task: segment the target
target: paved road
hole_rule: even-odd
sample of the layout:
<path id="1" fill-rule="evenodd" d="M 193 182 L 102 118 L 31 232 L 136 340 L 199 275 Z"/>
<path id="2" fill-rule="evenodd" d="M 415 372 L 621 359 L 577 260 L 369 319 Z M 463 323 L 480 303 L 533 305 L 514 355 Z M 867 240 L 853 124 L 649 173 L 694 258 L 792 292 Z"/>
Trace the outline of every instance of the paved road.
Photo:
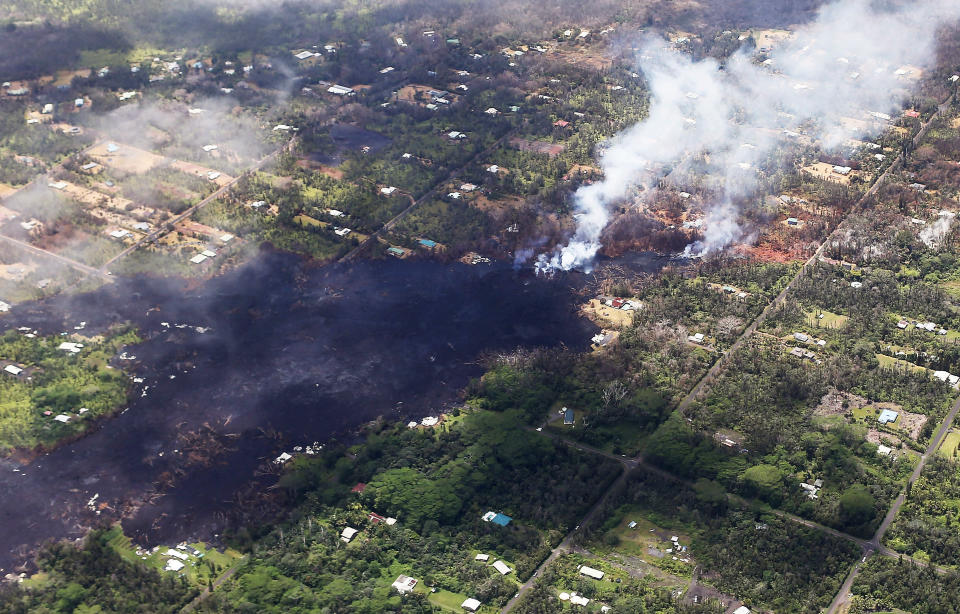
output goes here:
<path id="1" fill-rule="evenodd" d="M 791 280 L 751 323 L 728 349 L 718 359 L 677 406 L 681 414 L 697 399 L 704 394 L 724 366 L 726 357 L 740 349 L 766 319 L 773 310 L 782 304 L 799 279 L 818 261 L 833 238 L 838 235 L 844 223 L 852 213 L 860 210 L 867 201 L 875 195 L 891 173 L 900 167 L 905 159 L 902 151 L 889 167 L 879 176 L 846 216 L 827 237 Z M 876 552 L 886 556 L 901 557 L 914 560 L 881 545 L 880 541 L 903 503 L 904 496 L 902 493 L 891 507 L 873 538 L 867 541 L 832 528 L 779 510 L 771 510 L 774 514 L 800 524 L 856 543 L 863 549 L 864 555 L 854 566 L 828 610 L 828 614 L 834 614 L 839 606 L 843 604 L 864 561 Z M 588 445 L 562 438 L 553 433 L 540 430 L 543 434 L 578 449 L 603 456 L 620 462 L 624 467 L 624 472 L 591 509 L 580 524 L 583 525 L 590 521 L 608 497 L 626 478 L 630 471 L 641 465 L 648 469 L 681 482 L 685 481 L 659 468 L 646 464 L 641 455 L 634 458 L 619 457 Z M 518 601 L 532 588 L 540 574 L 559 556 L 569 550 L 576 529 L 560 543 L 501 611 L 505 614 L 511 611 Z M 919 476 L 927 460 L 936 450 L 952 424 L 960 408 L 960 398 L 958 398 L 908 481 L 912 484 Z M 915 146 L 923 138 L 935 118 L 931 118 L 912 140 Z M 947 109 L 953 96 L 939 107 L 940 114 Z M 950 571 L 938 566 L 934 566 L 941 572 Z"/>
<path id="2" fill-rule="evenodd" d="M 97 276 L 107 281 L 113 282 L 113 278 L 98 269 L 69 258 L 60 255 L 34 246 L 26 242 L 0 234 L 0 240 L 16 246 L 29 252 L 56 260 L 86 274 Z"/>
<path id="3" fill-rule="evenodd" d="M 86 274 L 97 276 L 109 282 L 113 281 L 111 277 L 98 269 L 75 260 L 35 246 L 23 241 L 0 234 L 0 239 L 34 254 L 50 258 L 58 261 Z M 6 200 L 18 193 L 29 188 L 39 181 L 45 182 L 63 168 L 63 162 L 60 162 L 5 197 L 1 200 Z M 100 144 L 100 140 L 95 140 L 92 144 L 79 153 L 84 154 Z"/>
<path id="4" fill-rule="evenodd" d="M 958 398 L 928 446 L 908 480 L 908 484 L 913 484 L 921 473 L 929 458 L 936 453 L 939 446 L 955 419 L 960 407 L 960 398 Z M 879 549 L 883 554 L 891 556 L 902 556 L 899 554 L 881 545 L 882 539 L 905 501 L 905 489 L 899 495 L 888 511 L 870 543 L 872 549 L 866 556 Z M 849 599 L 851 587 L 863 564 L 862 560 L 854 565 L 847 578 L 828 609 L 826 614 L 836 614 Z M 924 124 L 913 139 L 914 148 L 918 145 L 936 119 L 948 109 L 954 98 L 953 94 L 938 107 L 938 113 Z M 903 163 L 905 158 L 902 151 L 895 161 L 874 185 L 870 191 L 875 191 L 890 171 Z M 937 566 L 938 571 L 945 572 L 944 568 Z M 911 558 L 915 563 L 925 564 Z"/>
<path id="5" fill-rule="evenodd" d="M 33 253 L 51 258 L 74 268 L 86 274 L 97 276 L 107 281 L 113 281 L 109 271 L 110 265 L 134 251 L 147 242 L 155 240 L 165 232 L 164 228 L 168 225 L 173 225 L 187 218 L 199 209 L 226 193 L 243 176 L 241 174 L 172 220 L 155 229 L 125 249 L 98 268 L 90 266 L 80 262 L 34 246 L 26 242 L 0 234 L 0 240 L 8 242 Z M 262 159 L 248 170 L 253 171 L 262 168 L 264 164 L 273 159 L 281 152 L 292 146 L 296 139 L 291 139 L 284 147 L 270 154 Z M 63 167 L 61 162 L 39 177 L 41 179 L 54 174 Z M 101 143 L 100 138 L 80 153 L 85 153 L 94 148 Z M 35 179 L 16 191 L 24 190 L 39 179 Z M 7 196 L 13 196 L 16 192 Z"/>
<path id="6" fill-rule="evenodd" d="M 206 197 L 182 213 L 153 230 L 109 260 L 100 267 L 100 271 L 107 272 L 111 265 L 134 251 L 143 245 L 154 241 L 167 232 L 166 228 L 171 228 L 181 221 L 188 218 L 198 210 L 227 193 L 246 173 L 259 170 L 269 161 L 276 158 L 280 153 L 290 148 L 296 141 L 295 137 L 289 141 L 281 148 L 264 157 L 249 169 L 241 173 Z"/>
<path id="7" fill-rule="evenodd" d="M 520 588 L 516 594 L 501 610 L 501 614 L 508 614 L 524 596 L 528 592 L 532 589 L 540 576 L 548 566 L 560 556 L 571 551 L 573 541 L 581 527 L 591 522 L 611 494 L 615 492 L 624 484 L 629 471 L 625 467 L 620 475 L 603 494 L 588 512 L 574 530 L 570 532 L 540 565 L 534 573 Z"/>
<path id="8" fill-rule="evenodd" d="M 902 152 L 894 161 L 874 182 L 871 186 L 850 210 L 847 215 L 821 243 L 815 252 L 781 291 L 762 311 L 741 334 L 735 341 L 728 350 L 723 353 L 694 387 L 682 400 L 678 406 L 678 410 L 683 414 L 695 400 L 699 398 L 708 390 L 710 385 L 725 365 L 726 358 L 740 349 L 774 310 L 785 302 L 787 295 L 794 287 L 798 281 L 818 261 L 833 238 L 839 234 L 845 220 L 853 213 L 860 210 L 867 201 L 874 196 L 889 174 L 903 162 Z"/>
<path id="9" fill-rule="evenodd" d="M 625 469 L 630 470 L 635 468 L 643 462 L 641 456 L 635 457 L 628 457 L 607 452 L 583 443 L 568 439 L 550 431 L 536 429 L 543 435 L 568 446 L 613 460 L 623 465 Z M 531 427 L 525 427 L 529 430 L 536 430 Z"/>
<path id="10" fill-rule="evenodd" d="M 919 477 L 930 458 L 937 454 L 937 450 L 954 422 L 960 408 L 960 397 L 958 397 L 938 430 L 931 440 L 920 460 L 908 480 L 908 484 L 912 485 Z M 886 547 L 881 544 L 882 539 L 905 501 L 906 492 L 905 488 L 899 495 L 888 511 L 875 534 L 869 543 L 871 549 L 870 553 L 877 551 L 885 555 L 893 557 L 904 556 Z M 859 573 L 862 563 L 858 563 L 853 567 L 846 581 L 827 610 L 828 614 L 834 614 L 850 599 L 850 590 L 854 580 Z M 933 566 L 942 573 L 947 573 L 951 571 L 939 566 Z M 905 557 L 918 564 L 926 566 L 927 564 L 909 557 Z"/>

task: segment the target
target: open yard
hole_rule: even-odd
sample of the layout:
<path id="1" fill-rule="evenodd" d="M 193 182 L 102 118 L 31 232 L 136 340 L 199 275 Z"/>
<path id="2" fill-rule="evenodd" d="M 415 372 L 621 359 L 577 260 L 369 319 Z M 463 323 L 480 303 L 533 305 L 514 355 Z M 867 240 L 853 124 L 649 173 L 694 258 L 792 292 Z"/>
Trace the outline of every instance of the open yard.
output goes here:
<path id="1" fill-rule="evenodd" d="M 634 312 L 607 306 L 597 299 L 591 299 L 582 309 L 583 314 L 595 322 L 607 323 L 619 327 L 624 327 L 632 324 Z"/>
<path id="2" fill-rule="evenodd" d="M 188 174 L 203 178 L 206 178 L 214 183 L 219 187 L 223 187 L 233 181 L 233 177 L 207 167 L 194 163 L 178 160 L 174 160 L 170 166 L 175 169 Z"/>
<path id="3" fill-rule="evenodd" d="M 631 561 L 638 571 L 651 571 L 644 564 L 654 567 L 674 576 L 688 576 L 696 564 L 689 551 L 692 543 L 691 537 L 678 526 L 666 528 L 655 523 L 637 507 L 628 505 L 618 510 L 614 517 L 621 520 L 599 538 L 597 543 L 591 545 L 591 552 L 615 555 L 619 559 Z"/>
<path id="4" fill-rule="evenodd" d="M 808 326 L 835 329 L 843 328 L 849 320 L 848 316 L 843 315 L 821 310 L 807 310 L 805 313 L 805 320 Z"/>
<path id="5" fill-rule="evenodd" d="M 87 151 L 88 157 L 103 165 L 124 172 L 134 174 L 142 174 L 167 163 L 168 159 L 152 153 L 135 147 L 114 142 L 102 142 Z"/>
<path id="6" fill-rule="evenodd" d="M 960 446 L 960 432 L 954 430 L 950 430 L 945 438 L 939 449 L 940 454 L 950 458 L 956 457 L 958 448 Z"/>

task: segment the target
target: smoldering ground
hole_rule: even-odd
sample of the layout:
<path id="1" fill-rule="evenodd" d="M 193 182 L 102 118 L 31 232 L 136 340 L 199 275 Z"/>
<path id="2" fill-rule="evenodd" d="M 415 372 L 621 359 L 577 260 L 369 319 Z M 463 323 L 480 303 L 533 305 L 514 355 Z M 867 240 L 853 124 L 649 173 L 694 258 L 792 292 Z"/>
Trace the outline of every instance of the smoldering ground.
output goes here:
<path id="1" fill-rule="evenodd" d="M 693 255 L 713 254 L 741 237 L 736 203 L 755 189 L 763 162 L 771 153 L 803 136 L 830 150 L 850 139 L 875 136 L 887 126 L 883 119 L 898 113 L 902 103 L 915 88 L 919 70 L 934 62 L 937 29 L 960 18 L 960 5 L 927 0 L 880 6 L 867 0 L 846 0 L 823 6 L 814 22 L 797 29 L 793 37 L 769 53 L 763 63 L 746 51 L 737 52 L 722 65 L 714 59 L 694 61 L 658 37 L 645 39 L 638 60 L 652 97 L 647 119 L 612 138 L 602 149 L 599 160 L 605 175 L 601 182 L 581 187 L 575 195 L 577 229 L 567 244 L 539 257 L 539 269 L 564 269 L 588 266 L 601 246 L 601 235 L 610 220 L 611 208 L 639 190 L 646 199 L 661 184 L 681 190 L 697 162 L 696 172 L 710 176 L 712 187 L 703 240 L 690 247 Z"/>

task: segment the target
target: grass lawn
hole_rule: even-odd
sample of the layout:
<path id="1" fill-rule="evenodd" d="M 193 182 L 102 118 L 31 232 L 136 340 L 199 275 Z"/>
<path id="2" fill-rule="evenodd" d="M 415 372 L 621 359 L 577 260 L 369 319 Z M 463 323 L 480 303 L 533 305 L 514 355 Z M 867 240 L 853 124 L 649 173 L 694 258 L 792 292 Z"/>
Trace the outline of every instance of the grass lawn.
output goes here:
<path id="1" fill-rule="evenodd" d="M 960 298 L 960 280 L 950 280 L 940 284 L 940 287 L 953 298 Z"/>
<path id="2" fill-rule="evenodd" d="M 939 453 L 949 458 L 953 458 L 957 451 L 957 448 L 960 447 L 960 432 L 950 430 L 946 436 L 939 449 Z"/>
<path id="3" fill-rule="evenodd" d="M 598 554 L 616 553 L 640 559 L 645 562 L 677 576 L 689 576 L 692 571 L 694 563 L 689 551 L 680 554 L 666 551 L 675 549 L 670 537 L 677 536 L 679 545 L 690 548 L 692 539 L 688 532 L 677 526 L 668 526 L 669 523 L 655 524 L 641 508 L 627 505 L 618 509 L 614 516 L 619 521 L 589 546 L 591 552 Z M 662 556 L 652 553 L 651 548 L 659 551 Z M 637 523 L 633 529 L 628 526 L 631 522 Z M 688 558 L 690 563 L 684 563 L 681 558 Z M 607 567 L 597 567 L 606 571 Z"/>
<path id="4" fill-rule="evenodd" d="M 191 555 L 184 561 L 185 566 L 179 573 L 194 585 L 201 587 L 206 586 L 208 582 L 215 580 L 229 569 L 242 561 L 243 557 L 240 553 L 229 549 L 223 552 L 210 548 L 203 542 L 189 544 L 203 554 L 202 558 L 197 558 Z M 136 549 L 129 538 L 124 534 L 118 524 L 107 533 L 109 544 L 122 558 L 134 564 L 141 564 L 155 569 L 161 573 L 174 573 L 163 570 L 169 557 L 164 555 L 171 546 L 161 546 L 143 558 L 137 554 Z"/>
<path id="5" fill-rule="evenodd" d="M 43 589 L 49 582 L 49 575 L 45 572 L 38 572 L 32 576 L 24 578 L 21 584 L 22 587 L 28 589 Z"/>
<path id="6" fill-rule="evenodd" d="M 817 309 L 813 310 L 805 311 L 805 320 L 807 325 L 816 328 L 822 328 L 839 329 L 844 327 L 850 318 L 844 315 L 834 313 L 827 311 Z M 824 316 L 820 319 L 818 315 Z"/>
<path id="7" fill-rule="evenodd" d="M 870 405 L 866 405 L 862 407 L 852 409 L 852 412 L 854 421 L 859 421 L 864 420 L 868 422 L 875 423 L 880 411 L 875 407 Z"/>
<path id="8" fill-rule="evenodd" d="M 438 590 L 428 595 L 428 601 L 432 604 L 444 610 L 452 612 L 461 613 L 465 611 L 460 605 L 469 597 L 443 590 Z"/>
<path id="9" fill-rule="evenodd" d="M 924 373 L 928 372 L 928 369 L 919 366 L 912 363 L 881 354 L 876 354 L 876 357 L 881 367 L 892 369 L 907 369 Z"/>
<path id="10" fill-rule="evenodd" d="M 328 222 L 324 222 L 311 217 L 310 216 L 301 214 L 293 218 L 295 222 L 305 226 L 324 227 L 330 226 Z"/>
<path id="11" fill-rule="evenodd" d="M 559 577 L 551 586 L 558 592 L 577 592 L 580 584 L 585 582 L 591 584 L 595 592 L 592 599 L 601 602 L 616 595 L 619 591 L 620 584 L 616 580 L 624 581 L 630 576 L 627 572 L 611 565 L 598 557 L 588 557 L 577 554 L 566 554 L 558 562 Z M 581 565 L 585 565 L 604 572 L 604 577 L 599 580 L 592 579 L 579 573 L 576 568 Z M 588 611 L 596 611 L 589 608 Z"/>

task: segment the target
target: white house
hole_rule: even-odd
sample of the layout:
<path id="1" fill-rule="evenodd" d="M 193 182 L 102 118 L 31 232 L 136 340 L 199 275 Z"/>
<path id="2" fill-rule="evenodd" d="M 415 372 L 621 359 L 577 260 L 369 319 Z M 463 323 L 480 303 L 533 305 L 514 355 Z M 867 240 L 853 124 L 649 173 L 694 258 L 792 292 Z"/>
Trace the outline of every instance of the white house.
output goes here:
<path id="1" fill-rule="evenodd" d="M 481 602 L 474 598 L 467 598 L 461 605 L 462 608 L 466 610 L 471 612 L 475 612 L 480 608 Z"/>
<path id="2" fill-rule="evenodd" d="M 175 559 L 170 559 L 166 561 L 165 571 L 179 571 L 185 566 L 183 562 Z"/>
<path id="3" fill-rule="evenodd" d="M 344 528 L 341 534 L 341 541 L 346 542 L 344 543 L 349 543 L 352 539 L 358 532 L 358 530 L 354 528 L 347 526 L 349 527 Z"/>
<path id="4" fill-rule="evenodd" d="M 503 575 L 507 575 L 513 571 L 501 560 L 497 560 L 493 565 L 496 570 Z"/>
<path id="5" fill-rule="evenodd" d="M 404 575 L 400 575 L 392 584 L 393 589 L 394 588 L 402 595 L 413 591 L 418 581 L 417 579 Z"/>

